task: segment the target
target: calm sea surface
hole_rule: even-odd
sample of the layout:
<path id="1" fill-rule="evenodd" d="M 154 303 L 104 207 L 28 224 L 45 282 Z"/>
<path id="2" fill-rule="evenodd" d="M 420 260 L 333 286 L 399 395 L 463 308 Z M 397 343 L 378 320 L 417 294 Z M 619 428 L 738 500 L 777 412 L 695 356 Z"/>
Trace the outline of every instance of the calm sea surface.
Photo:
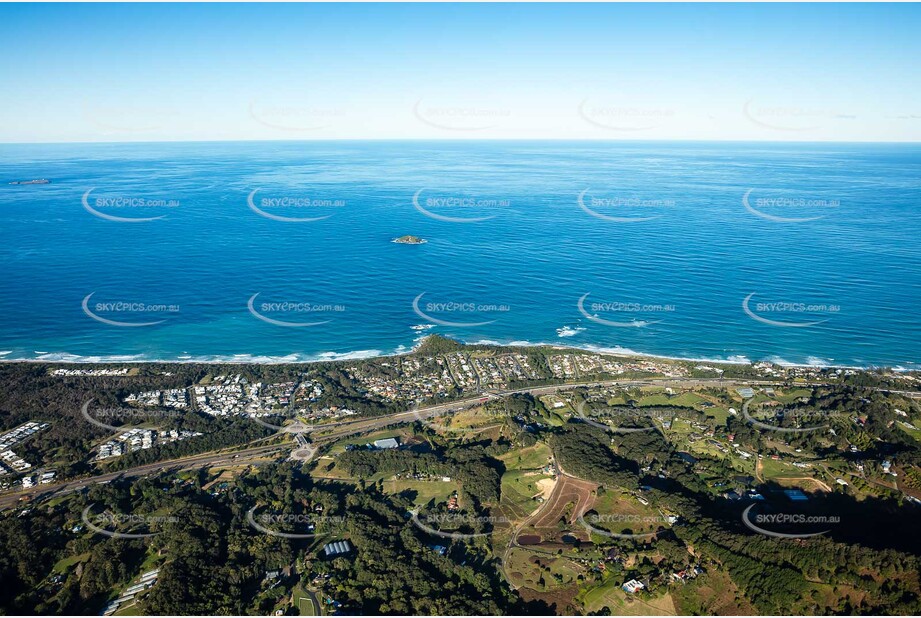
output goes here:
<path id="1" fill-rule="evenodd" d="M 921 149 L 918 145 L 665 143 L 467 142 L 224 143 L 0 146 L 0 359 L 87 360 L 231 360 L 260 362 L 367 356 L 408 350 L 424 334 L 441 333 L 467 342 L 550 343 L 688 358 L 918 368 L 921 361 Z M 425 245 L 394 244 L 391 239 L 408 234 L 427 239 Z M 50 178 L 50 185 L 9 185 L 9 181 Z"/>

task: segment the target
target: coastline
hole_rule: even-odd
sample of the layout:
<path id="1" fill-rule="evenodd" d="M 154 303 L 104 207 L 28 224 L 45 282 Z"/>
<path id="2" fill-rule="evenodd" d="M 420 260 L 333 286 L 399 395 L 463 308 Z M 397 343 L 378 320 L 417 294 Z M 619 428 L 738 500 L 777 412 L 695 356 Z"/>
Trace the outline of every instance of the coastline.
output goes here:
<path id="1" fill-rule="evenodd" d="M 253 365 L 306 365 L 323 363 L 367 360 L 395 357 L 415 353 L 431 335 L 417 338 L 411 347 L 401 345 L 389 352 L 378 350 L 358 350 L 346 352 L 324 352 L 308 355 L 295 353 L 279 356 L 273 356 L 242 354 L 168 358 L 143 358 L 139 355 L 83 356 L 63 352 L 43 353 L 44 358 L 7 358 L 12 351 L 0 351 L 0 364 L 26 363 L 72 365 L 150 364 Z M 569 350 L 594 353 L 622 358 L 660 360 L 694 363 L 708 363 L 720 365 L 742 366 L 765 362 L 782 367 L 793 368 L 869 370 L 885 369 L 898 373 L 921 371 L 921 363 L 909 363 L 895 366 L 877 365 L 854 365 L 819 362 L 793 362 L 778 358 L 752 359 L 737 355 L 724 359 L 697 357 L 686 357 L 646 353 L 624 348 L 612 348 L 590 344 L 580 346 L 555 342 L 512 341 L 507 343 L 491 340 L 464 341 L 456 338 L 439 335 L 469 346 L 486 346 L 510 348 L 548 347 L 558 350 Z"/>

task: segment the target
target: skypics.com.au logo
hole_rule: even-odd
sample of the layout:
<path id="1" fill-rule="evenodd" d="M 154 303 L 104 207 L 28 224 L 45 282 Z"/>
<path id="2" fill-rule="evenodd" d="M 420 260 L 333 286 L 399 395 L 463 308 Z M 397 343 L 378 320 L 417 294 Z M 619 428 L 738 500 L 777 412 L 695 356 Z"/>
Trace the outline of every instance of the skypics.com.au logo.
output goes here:
<path id="1" fill-rule="evenodd" d="M 99 514 L 91 515 L 94 504 L 90 504 L 82 511 L 81 518 L 86 526 L 95 533 L 113 538 L 134 539 L 141 539 L 156 536 L 160 531 L 155 532 L 151 529 L 165 524 L 177 523 L 179 519 L 174 516 L 130 514 L 117 513 L 107 510 Z M 126 528 L 133 531 L 127 532 L 114 528 Z M 140 529 L 146 530 L 143 532 L 137 531 Z"/>
<path id="2" fill-rule="evenodd" d="M 664 107 L 629 103 L 615 104 L 608 104 L 600 103 L 589 98 L 584 98 L 577 107 L 577 114 L 585 122 L 594 127 L 608 131 L 625 132 L 642 132 L 657 129 L 671 122 L 676 116 L 675 110 Z"/>
<path id="3" fill-rule="evenodd" d="M 752 399 L 744 401 L 742 408 L 742 414 L 744 419 L 753 426 L 763 430 L 784 433 L 805 433 L 828 429 L 830 424 L 815 425 L 803 427 L 787 427 L 770 424 L 753 417 L 749 410 Z M 777 410 L 772 410 L 774 418 L 782 422 L 788 420 L 805 419 L 806 422 L 813 421 L 818 417 L 827 419 L 847 416 L 840 413 L 817 410 L 800 409 L 796 408 L 792 409 L 781 408 Z"/>
<path id="4" fill-rule="evenodd" d="M 756 292 L 752 292 L 745 297 L 742 302 L 742 309 L 746 315 L 757 322 L 783 328 L 803 328 L 816 326 L 825 322 L 830 318 L 806 321 L 798 320 L 781 320 L 765 317 L 765 315 L 790 316 L 804 316 L 835 315 L 839 313 L 841 309 L 840 305 L 821 303 L 812 304 L 796 301 L 780 301 L 752 303 L 752 299 L 756 296 Z"/>
<path id="5" fill-rule="evenodd" d="M 153 303 L 121 300 L 99 301 L 91 304 L 90 300 L 97 292 L 92 292 L 83 298 L 81 305 L 84 315 L 96 321 L 111 326 L 127 328 L 147 327 L 165 323 L 167 319 L 162 319 L 151 321 L 141 321 L 136 319 L 128 320 L 116 320 L 114 316 L 137 316 L 178 314 L 180 309 L 179 304 Z"/>
<path id="6" fill-rule="evenodd" d="M 660 322 L 664 319 L 649 320 L 637 319 L 637 316 L 647 316 L 668 314 L 676 311 L 676 306 L 671 304 L 656 304 L 618 301 L 610 302 L 591 302 L 586 309 L 586 299 L 591 295 L 587 292 L 577 300 L 577 309 L 587 320 L 607 326 L 618 327 L 640 328 Z M 608 315 L 613 317 L 630 316 L 629 320 L 615 320 L 601 317 L 601 315 Z"/>
<path id="7" fill-rule="evenodd" d="M 420 517 L 418 509 L 410 512 L 411 520 L 416 527 L 431 535 L 457 540 L 467 540 L 487 536 L 496 532 L 496 525 L 508 526 L 511 522 L 505 517 L 499 517 L 461 513 L 436 513 L 425 515 L 424 519 Z M 484 531 L 476 531 L 484 528 L 490 528 Z"/>
<path id="8" fill-rule="evenodd" d="M 487 320 L 467 321 L 447 320 L 436 316 L 458 315 L 481 316 L 495 315 L 499 316 L 510 311 L 510 306 L 504 304 L 448 301 L 444 302 L 428 302 L 423 305 L 421 301 L 423 297 L 427 292 L 423 292 L 414 298 L 412 305 L 413 311 L 420 317 L 432 324 L 459 328 L 484 326 L 496 322 L 497 318 Z"/>
<path id="9" fill-rule="evenodd" d="M 511 110 L 473 104 L 461 104 L 439 105 L 427 103 L 421 98 L 415 102 L 412 110 L 413 116 L 420 122 L 430 127 L 449 132 L 475 132 L 489 130 L 508 122 L 512 115 Z"/>
<path id="10" fill-rule="evenodd" d="M 247 300 L 247 309 L 252 316 L 261 321 L 276 326 L 292 328 L 299 328 L 319 326 L 331 322 L 335 316 L 344 313 L 346 309 L 345 305 L 330 303 L 313 303 L 296 300 L 292 301 L 272 302 L 262 302 L 257 305 L 256 300 L 261 293 L 255 293 Z M 321 317 L 332 316 L 321 320 L 300 320 L 280 319 L 281 315 L 290 316 L 302 316 Z M 270 317 L 272 314 L 279 317 Z"/>
<path id="11" fill-rule="evenodd" d="M 423 188 L 416 191 L 412 198 L 412 204 L 416 210 L 427 217 L 440 221 L 454 223 L 475 223 L 482 222 L 495 218 L 500 211 L 507 211 L 511 204 L 510 200 L 490 197 L 463 195 L 452 195 L 436 194 L 423 197 L 423 193 L 428 190 Z M 457 216 L 462 213 L 473 216 Z"/>
<path id="12" fill-rule="evenodd" d="M 294 133 L 302 133 L 322 131 L 342 122 L 348 115 L 345 107 L 337 106 L 310 104 L 303 102 L 295 102 L 280 104 L 269 104 L 257 101 L 251 101 L 248 106 L 248 114 L 251 119 L 260 124 L 273 130 Z"/>
<path id="13" fill-rule="evenodd" d="M 648 515 L 617 513 L 603 514 L 591 513 L 578 518 L 578 522 L 591 534 L 619 539 L 647 539 L 658 534 L 659 530 L 673 524 L 678 518 L 660 514 Z M 631 530 L 638 527 L 643 528 L 652 527 L 656 529 L 649 532 L 636 533 Z M 620 528 L 623 532 L 612 532 L 608 528 Z"/>
<path id="14" fill-rule="evenodd" d="M 742 111 L 743 116 L 754 125 L 774 131 L 789 133 L 810 132 L 833 127 L 841 122 L 856 119 L 855 115 L 843 113 L 827 107 L 806 105 L 768 105 L 757 102 L 754 98 L 750 98 L 743 104 Z"/>
<path id="15" fill-rule="evenodd" d="M 336 209 L 341 209 L 347 205 L 346 200 L 337 198 L 300 195 L 263 196 L 257 199 L 257 193 L 263 190 L 257 187 L 247 195 L 247 205 L 251 211 L 264 218 L 275 221 L 290 223 L 304 223 L 321 221 L 329 218 L 336 214 Z M 309 213 L 313 216 L 290 216 L 290 213 L 304 214 Z M 283 212 L 287 214 L 279 214 Z"/>
<path id="16" fill-rule="evenodd" d="M 831 531 L 833 526 L 840 523 L 840 517 L 831 515 L 811 514 L 800 512 L 777 511 L 771 512 L 752 512 L 763 507 L 757 503 L 747 507 L 742 514 L 742 523 L 748 528 L 763 535 L 781 539 L 804 539 L 822 535 Z"/>
<path id="17" fill-rule="evenodd" d="M 576 201 L 579 208 L 584 212 L 600 220 L 617 223 L 632 223 L 650 221 L 662 217 L 668 209 L 674 208 L 676 204 L 675 200 L 664 198 L 652 198 L 636 196 L 618 195 L 596 195 L 590 188 L 586 188 L 578 194 Z"/>
<path id="18" fill-rule="evenodd" d="M 250 509 L 246 515 L 247 524 L 252 528 L 263 534 L 292 540 L 313 538 L 330 535 L 335 528 L 340 527 L 345 523 L 346 518 L 342 516 L 326 516 L 313 513 L 285 513 L 265 512 L 257 513 L 260 507 L 256 506 Z"/>
<path id="19" fill-rule="evenodd" d="M 96 407 L 90 413 L 90 407 L 95 400 L 91 398 L 81 406 L 81 415 L 88 422 L 100 428 L 110 432 L 121 432 L 128 426 L 153 419 L 161 420 L 166 419 L 172 421 L 180 419 L 183 413 L 178 410 L 147 408 L 125 407 Z M 123 426 L 113 426 L 104 421 L 116 421 L 121 422 Z"/>
<path id="20" fill-rule="evenodd" d="M 829 197 L 807 196 L 794 194 L 789 191 L 782 191 L 750 188 L 742 197 L 742 204 L 747 212 L 764 219 L 780 223 L 804 223 L 822 219 L 841 207 L 841 200 Z"/>
<path id="21" fill-rule="evenodd" d="M 142 196 L 130 195 L 102 196 L 90 197 L 95 188 L 91 188 L 82 195 L 81 202 L 84 209 L 95 217 L 108 221 L 126 223 L 135 223 L 155 221 L 165 218 L 167 214 L 162 210 L 178 208 L 180 204 L 179 199 L 163 198 L 154 198 Z M 151 216 L 145 216 L 157 212 L 162 213 Z"/>

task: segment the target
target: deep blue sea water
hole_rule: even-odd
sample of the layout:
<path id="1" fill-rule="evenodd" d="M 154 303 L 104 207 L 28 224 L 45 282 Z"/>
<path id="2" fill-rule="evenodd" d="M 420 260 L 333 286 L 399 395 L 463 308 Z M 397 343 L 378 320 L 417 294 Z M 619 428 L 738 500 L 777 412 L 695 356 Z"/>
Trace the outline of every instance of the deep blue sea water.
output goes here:
<path id="1" fill-rule="evenodd" d="M 918 368 L 921 361 L 921 145 L 611 142 L 253 142 L 243 143 L 0 145 L 0 358 L 60 360 L 307 360 L 388 354 L 409 349 L 423 334 L 442 333 L 468 342 L 551 343 L 689 358 Z M 393 244 L 391 240 L 407 233 L 427 239 L 423 245 Z M 317 325 L 289 327 L 257 318 L 246 305 L 255 293 L 253 311 L 270 320 Z M 50 178 L 50 185 L 7 185 L 7 181 Z"/>

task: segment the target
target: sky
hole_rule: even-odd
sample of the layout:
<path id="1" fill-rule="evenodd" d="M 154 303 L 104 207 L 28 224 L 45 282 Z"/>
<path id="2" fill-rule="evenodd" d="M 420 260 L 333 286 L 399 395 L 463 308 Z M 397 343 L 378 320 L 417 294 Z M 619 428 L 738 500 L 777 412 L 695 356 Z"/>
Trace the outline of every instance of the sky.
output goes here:
<path id="1" fill-rule="evenodd" d="M 100 4 L 0 4 L 0 143 L 227 140 L 454 139 L 752 140 L 757 141 L 918 141 L 921 137 L 921 36 L 921 6 L 913 4 Z"/>

